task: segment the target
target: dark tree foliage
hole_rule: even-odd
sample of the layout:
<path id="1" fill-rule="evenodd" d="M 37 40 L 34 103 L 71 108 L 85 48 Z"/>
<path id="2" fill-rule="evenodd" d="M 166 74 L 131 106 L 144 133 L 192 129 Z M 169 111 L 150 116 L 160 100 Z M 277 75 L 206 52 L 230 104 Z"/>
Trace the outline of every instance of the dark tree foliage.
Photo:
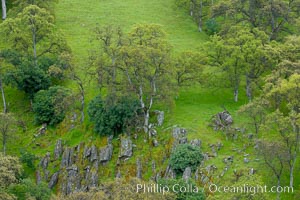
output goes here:
<path id="1" fill-rule="evenodd" d="M 170 157 L 170 165 L 173 170 L 178 173 L 183 173 L 184 171 L 187 167 L 191 167 L 192 171 L 195 171 L 196 169 L 203 159 L 203 156 L 199 148 L 200 147 L 196 147 L 189 144 L 181 144 L 176 147 L 176 148 L 172 153 Z"/>
<path id="2" fill-rule="evenodd" d="M 35 114 L 35 117 L 36 123 L 40 124 L 42 123 L 46 123 L 50 125 L 55 125 L 59 123 L 64 119 L 65 115 L 68 105 L 69 102 L 67 97 L 70 96 L 68 90 L 64 88 L 59 86 L 54 86 L 56 87 L 51 87 L 47 90 L 42 90 L 37 93 L 34 97 L 33 106 L 33 110 Z"/>
<path id="3" fill-rule="evenodd" d="M 115 100 L 109 97 L 104 100 L 99 96 L 95 97 L 90 103 L 88 107 L 88 113 L 91 121 L 95 123 L 95 132 L 101 135 L 107 135 L 118 134 L 122 133 L 136 121 L 138 116 L 139 103 L 137 100 L 130 97 L 122 97 L 119 99 Z"/>

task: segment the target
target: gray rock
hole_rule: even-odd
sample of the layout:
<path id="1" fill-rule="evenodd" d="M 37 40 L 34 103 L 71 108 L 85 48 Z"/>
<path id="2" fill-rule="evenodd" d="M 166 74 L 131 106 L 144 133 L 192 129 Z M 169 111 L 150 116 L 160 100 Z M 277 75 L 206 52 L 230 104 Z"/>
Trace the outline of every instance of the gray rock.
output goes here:
<path id="1" fill-rule="evenodd" d="M 156 164 L 154 159 L 152 162 L 152 166 L 151 164 L 152 168 L 152 169 L 153 174 L 156 170 Z"/>
<path id="2" fill-rule="evenodd" d="M 172 133 L 173 137 L 175 140 L 173 144 L 173 148 L 174 147 L 178 144 L 186 144 L 188 142 L 187 137 L 187 133 L 186 129 L 177 127 L 173 129 Z"/>
<path id="3" fill-rule="evenodd" d="M 152 136 L 156 136 L 157 135 L 157 131 L 153 128 L 149 130 L 149 134 Z"/>
<path id="4" fill-rule="evenodd" d="M 71 148 L 66 147 L 63 153 L 61 163 L 61 167 L 68 167 L 72 165 L 73 163 L 73 158 L 74 150 L 75 149 Z"/>
<path id="5" fill-rule="evenodd" d="M 157 140 L 155 139 L 153 139 L 152 142 L 153 146 L 155 147 L 159 146 L 159 144 Z"/>
<path id="6" fill-rule="evenodd" d="M 229 112 L 225 110 L 222 112 L 220 112 L 213 116 L 212 119 L 212 124 L 211 124 L 214 129 L 214 130 L 218 131 L 216 130 L 223 130 L 227 127 L 232 125 L 233 123 L 233 119 Z"/>
<path id="7" fill-rule="evenodd" d="M 225 164 L 229 164 L 233 162 L 233 156 L 229 156 L 225 158 L 224 157 L 223 161 Z"/>
<path id="8" fill-rule="evenodd" d="M 119 169 L 117 175 L 116 173 L 116 178 L 121 178 L 121 173 Z"/>
<path id="9" fill-rule="evenodd" d="M 113 152 L 113 145 L 109 143 L 106 147 L 100 149 L 99 157 L 100 157 L 99 161 L 104 164 L 111 160 Z"/>
<path id="10" fill-rule="evenodd" d="M 164 178 L 171 179 L 175 179 L 176 178 L 176 174 L 170 166 L 167 166 L 167 168 L 165 172 Z"/>
<path id="11" fill-rule="evenodd" d="M 189 167 L 187 167 L 184 172 L 182 177 L 185 181 L 189 181 L 187 180 L 190 179 L 192 174 L 191 168 Z"/>
<path id="12" fill-rule="evenodd" d="M 97 171 L 93 170 L 91 174 L 90 182 L 89 187 L 97 187 L 98 185 L 98 175 Z"/>
<path id="13" fill-rule="evenodd" d="M 90 158 L 90 162 L 95 162 L 93 161 L 98 160 L 98 155 L 97 151 L 98 151 L 96 146 L 94 145 L 92 145 L 91 150 Z"/>
<path id="14" fill-rule="evenodd" d="M 48 184 L 48 187 L 51 189 L 57 184 L 59 176 L 59 172 L 55 172 L 51 177 L 51 178 Z"/>
<path id="15" fill-rule="evenodd" d="M 121 146 L 120 151 L 119 158 L 127 158 L 131 157 L 133 153 L 132 148 L 132 141 L 128 138 L 122 138 L 121 141 Z"/>
<path id="16" fill-rule="evenodd" d="M 73 192 L 78 191 L 80 190 L 81 186 L 81 179 L 78 167 L 76 165 L 72 165 L 72 166 L 66 168 L 67 174 L 66 180 L 65 184 L 61 184 L 66 188 L 62 188 L 66 191 L 62 191 L 67 195 Z"/>
<path id="17" fill-rule="evenodd" d="M 39 184 L 42 180 L 41 174 L 39 170 L 37 170 L 36 173 L 36 183 Z"/>
<path id="18" fill-rule="evenodd" d="M 218 168 L 214 165 L 212 164 L 213 165 L 208 165 L 206 168 L 207 173 L 210 174 L 215 172 Z"/>
<path id="19" fill-rule="evenodd" d="M 86 158 L 91 156 L 91 148 L 87 147 L 86 146 L 83 153 L 83 157 Z"/>
<path id="20" fill-rule="evenodd" d="M 162 111 L 156 110 L 155 112 L 157 116 L 157 124 L 158 126 L 162 126 L 162 125 L 164 121 L 164 111 Z"/>
<path id="21" fill-rule="evenodd" d="M 194 146 L 196 146 L 201 147 L 201 143 L 202 143 L 200 139 L 194 139 L 192 140 L 191 140 L 190 144 Z"/>
<path id="22" fill-rule="evenodd" d="M 247 158 L 248 157 L 244 158 L 244 163 L 249 163 L 251 161 Z"/>
<path id="23" fill-rule="evenodd" d="M 253 175 L 258 171 L 253 168 L 250 168 L 249 173 L 249 175 Z"/>
<path id="24" fill-rule="evenodd" d="M 137 171 L 136 176 L 137 178 L 142 179 L 142 165 L 140 159 L 138 158 L 136 162 Z"/>
<path id="25" fill-rule="evenodd" d="M 60 138 L 59 140 L 57 140 L 54 151 L 54 158 L 57 159 L 61 156 L 62 152 L 63 152 L 62 141 Z"/>
<path id="26" fill-rule="evenodd" d="M 172 134 L 175 139 L 180 139 L 178 138 L 186 137 L 187 133 L 186 129 L 177 127 L 173 129 Z"/>
<path id="27" fill-rule="evenodd" d="M 40 162 L 40 166 L 41 166 L 43 170 L 47 169 L 48 166 L 50 161 L 50 154 L 48 151 L 43 159 L 42 157 L 42 160 Z"/>

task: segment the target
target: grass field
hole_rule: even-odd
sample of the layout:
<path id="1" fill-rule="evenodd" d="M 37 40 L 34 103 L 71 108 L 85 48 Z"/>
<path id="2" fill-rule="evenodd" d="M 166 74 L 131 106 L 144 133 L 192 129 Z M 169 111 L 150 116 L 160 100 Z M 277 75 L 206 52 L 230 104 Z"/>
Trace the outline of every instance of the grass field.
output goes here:
<path id="1" fill-rule="evenodd" d="M 90 41 L 92 36 L 91 32 L 96 25 L 117 25 L 122 27 L 126 31 L 130 30 L 135 24 L 144 23 L 151 23 L 160 24 L 167 33 L 167 38 L 174 48 L 174 52 L 181 52 L 187 50 L 197 50 L 210 38 L 204 33 L 199 33 L 196 25 L 184 10 L 179 9 L 174 7 L 174 0 L 88 0 L 84 1 L 78 0 L 60 0 L 55 9 L 56 25 L 60 29 L 67 39 L 68 43 L 72 50 L 74 58 L 74 63 L 76 67 L 86 65 L 89 51 L 92 45 Z M 233 178 L 233 170 L 259 166 L 259 161 L 253 162 L 247 166 L 243 163 L 243 154 L 250 153 L 250 160 L 254 160 L 257 156 L 253 154 L 253 148 L 246 146 L 247 142 L 242 137 L 234 141 L 230 140 L 226 140 L 225 136 L 220 133 L 214 132 L 208 125 L 212 115 L 223 110 L 223 105 L 232 114 L 235 122 L 234 126 L 239 127 L 244 126 L 245 119 L 237 115 L 236 111 L 240 108 L 239 107 L 247 102 L 243 89 L 241 89 L 239 103 L 233 103 L 233 92 L 227 88 L 206 88 L 198 86 L 180 88 L 177 98 L 174 97 L 174 105 L 171 110 L 163 107 L 159 109 L 166 111 L 166 120 L 163 126 L 158 129 L 158 138 L 162 144 L 157 148 L 153 150 L 153 159 L 157 159 L 164 151 L 164 144 L 170 139 L 171 133 L 171 128 L 173 125 L 188 128 L 188 139 L 198 138 L 202 140 L 204 153 L 210 151 L 209 144 L 223 143 L 224 147 L 220 150 L 218 158 L 210 160 L 207 164 L 215 164 L 218 168 L 217 173 L 220 174 L 225 166 L 222 160 L 224 157 L 233 155 L 235 160 L 233 166 L 223 178 L 224 183 Z M 12 104 L 11 111 L 16 112 L 23 120 L 27 120 L 29 125 L 27 133 L 20 133 L 17 144 L 12 142 L 8 147 L 9 153 L 19 154 L 19 149 L 23 148 L 36 154 L 42 156 L 48 151 L 53 152 L 55 142 L 58 138 L 62 138 L 69 146 L 74 146 L 83 141 L 87 143 L 95 142 L 100 146 L 104 146 L 106 139 L 95 135 L 88 120 L 81 126 L 70 131 L 63 124 L 56 128 L 50 128 L 47 135 L 32 141 L 33 135 L 38 127 L 33 125 L 33 115 L 29 110 L 29 101 L 25 98 L 23 93 L 17 91 L 16 89 L 7 88 L 7 100 Z M 138 151 L 135 152 L 133 157 L 128 162 L 128 167 L 135 168 L 136 157 L 141 157 L 145 161 L 149 161 L 149 146 L 144 144 L 142 136 L 136 142 Z M 115 173 L 113 168 L 117 160 L 118 152 L 118 148 L 115 148 L 112 162 L 107 167 L 107 171 L 103 172 L 110 178 L 114 177 Z M 87 91 L 87 101 L 97 95 L 98 91 L 95 85 L 89 85 Z M 145 178 L 150 178 L 151 172 L 151 161 L 144 170 Z M 67 84 L 66 86 L 75 90 L 74 84 Z M 244 149 L 242 154 L 232 149 Z M 163 163 L 160 167 L 163 171 L 167 163 Z M 126 166 L 124 166 L 123 173 L 127 172 Z M 296 180 L 296 184 L 300 184 L 300 180 Z M 114 145 L 117 146 L 117 141 L 114 141 Z M 262 174 L 265 174 L 262 168 Z"/>

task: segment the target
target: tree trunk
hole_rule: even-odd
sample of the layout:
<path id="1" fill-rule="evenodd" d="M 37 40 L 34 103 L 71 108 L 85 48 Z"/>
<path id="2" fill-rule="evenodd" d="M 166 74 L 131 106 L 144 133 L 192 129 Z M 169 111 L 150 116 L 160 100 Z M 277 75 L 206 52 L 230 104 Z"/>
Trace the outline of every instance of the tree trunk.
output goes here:
<path id="1" fill-rule="evenodd" d="M 6 2 L 6 0 L 2 0 L 2 19 L 5 20 L 7 16 Z"/>
<path id="2" fill-rule="evenodd" d="M 36 42 L 36 33 L 34 29 L 32 31 L 33 48 L 33 52 L 34 62 L 35 66 L 37 66 L 37 57 Z"/>
<path id="3" fill-rule="evenodd" d="M 280 185 L 280 177 L 277 177 L 278 181 L 277 182 L 277 186 L 279 189 Z M 277 198 L 275 199 L 280 200 L 280 192 L 277 191 Z"/>
<path id="4" fill-rule="evenodd" d="M 252 97 L 252 92 L 251 83 L 251 79 L 250 79 L 248 74 L 246 74 L 246 94 L 248 98 L 248 99 L 251 103 Z"/>
<path id="5" fill-rule="evenodd" d="M 3 106 L 3 112 L 6 113 L 7 113 L 7 106 L 6 102 L 5 95 L 3 87 L 2 79 L 0 77 L 0 88 L 2 96 Z"/>
<path id="6" fill-rule="evenodd" d="M 238 102 L 238 90 L 237 86 L 234 90 L 234 101 L 237 102 Z"/>
<path id="7" fill-rule="evenodd" d="M 5 157 L 6 153 L 6 138 L 4 135 L 2 139 L 3 139 L 3 143 L 2 141 L 3 145 L 3 153 Z"/>
<path id="8" fill-rule="evenodd" d="M 294 178 L 293 173 L 294 175 L 293 171 L 294 173 L 294 169 L 296 158 L 293 163 L 290 167 L 290 187 L 293 188 L 293 182 Z"/>
<path id="9" fill-rule="evenodd" d="M 202 22 L 203 12 L 203 5 L 202 0 L 200 1 L 199 16 L 199 21 L 198 28 L 199 32 L 202 32 L 203 20 Z"/>

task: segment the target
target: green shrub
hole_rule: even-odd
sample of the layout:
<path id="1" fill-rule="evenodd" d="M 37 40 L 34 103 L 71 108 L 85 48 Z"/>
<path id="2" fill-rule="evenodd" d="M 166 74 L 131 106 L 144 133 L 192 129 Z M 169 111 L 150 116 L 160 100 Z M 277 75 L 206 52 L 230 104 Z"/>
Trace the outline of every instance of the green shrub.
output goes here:
<path id="1" fill-rule="evenodd" d="M 137 114 L 139 105 L 137 100 L 130 97 L 122 97 L 116 100 L 107 97 L 105 101 L 99 96 L 95 97 L 90 103 L 88 107 L 88 113 L 91 121 L 95 123 L 95 132 L 101 135 L 105 135 L 118 134 L 123 133 L 127 128 L 132 126 L 137 118 Z"/>
<path id="2" fill-rule="evenodd" d="M 206 33 L 209 35 L 213 35 L 219 32 L 220 31 L 220 27 L 219 25 L 214 18 L 210 18 L 212 19 L 207 20 L 205 24 Z"/>
<path id="3" fill-rule="evenodd" d="M 39 124 L 46 123 L 50 125 L 54 125 L 59 123 L 63 120 L 65 116 L 66 110 L 70 102 L 67 97 L 70 96 L 68 90 L 64 88 L 59 86 L 54 86 L 56 87 L 51 87 L 47 90 L 42 90 L 37 93 L 34 97 L 33 108 L 33 110 L 35 114 L 35 121 Z"/>
<path id="4" fill-rule="evenodd" d="M 21 152 L 20 161 L 25 164 L 31 169 L 35 169 L 34 162 L 37 158 L 35 155 L 29 152 L 24 151 L 22 150 Z"/>
<path id="5" fill-rule="evenodd" d="M 172 153 L 170 157 L 170 165 L 173 170 L 178 173 L 183 173 L 184 171 L 187 167 L 191 167 L 192 171 L 195 171 L 196 169 L 203 159 L 203 156 L 199 148 L 200 147 L 196 147 L 189 144 L 181 144 L 176 147 L 176 148 Z"/>

